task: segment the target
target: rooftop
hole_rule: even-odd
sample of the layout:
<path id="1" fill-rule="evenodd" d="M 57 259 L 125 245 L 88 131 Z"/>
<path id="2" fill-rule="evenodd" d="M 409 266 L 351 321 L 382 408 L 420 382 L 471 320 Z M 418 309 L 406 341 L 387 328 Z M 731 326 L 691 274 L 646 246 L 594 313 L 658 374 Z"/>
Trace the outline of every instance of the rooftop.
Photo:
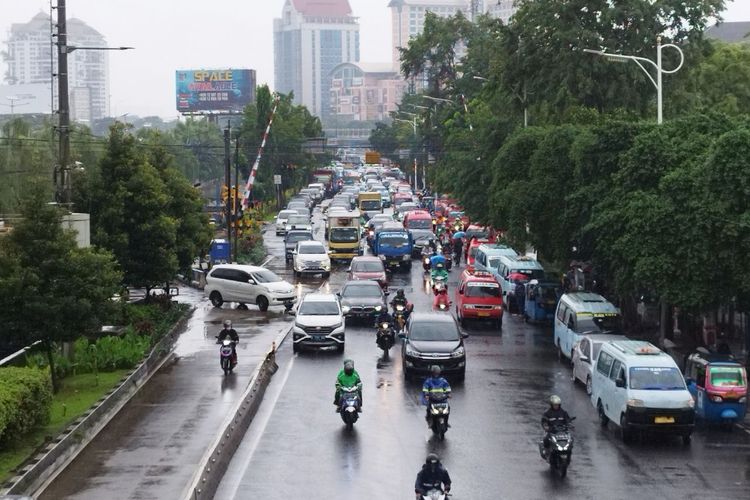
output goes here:
<path id="1" fill-rule="evenodd" d="M 352 10 L 349 4 L 348 0 L 292 0 L 293 5 L 296 10 L 306 16 L 325 17 L 344 17 L 352 15 Z"/>

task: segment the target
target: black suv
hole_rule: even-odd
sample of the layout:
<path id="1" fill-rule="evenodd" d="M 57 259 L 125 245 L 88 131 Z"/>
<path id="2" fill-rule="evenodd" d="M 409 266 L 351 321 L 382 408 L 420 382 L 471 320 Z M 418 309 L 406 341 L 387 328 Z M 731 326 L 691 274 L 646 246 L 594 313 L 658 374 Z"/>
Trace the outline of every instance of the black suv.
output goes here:
<path id="1" fill-rule="evenodd" d="M 445 313 L 412 313 L 406 327 L 406 333 L 399 335 L 403 340 L 402 347 L 402 355 L 403 371 L 407 380 L 416 375 L 428 376 L 431 366 L 436 365 L 440 366 L 444 375 L 458 381 L 462 381 L 465 375 L 466 361 L 465 349 L 463 339 L 469 336 L 461 333 L 457 324 L 452 315 Z"/>
<path id="2" fill-rule="evenodd" d="M 289 230 L 286 234 L 284 239 L 285 253 L 285 262 L 289 263 L 292 259 L 292 252 L 295 248 L 298 241 L 309 241 L 313 240 L 312 232 L 305 230 Z"/>

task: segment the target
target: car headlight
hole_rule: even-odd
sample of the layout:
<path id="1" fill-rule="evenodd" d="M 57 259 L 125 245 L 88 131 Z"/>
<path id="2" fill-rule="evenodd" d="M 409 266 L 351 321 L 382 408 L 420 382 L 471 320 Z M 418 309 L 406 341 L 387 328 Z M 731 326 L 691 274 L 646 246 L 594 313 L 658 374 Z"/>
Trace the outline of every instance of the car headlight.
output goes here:
<path id="1" fill-rule="evenodd" d="M 303 329 L 303 328 L 298 325 L 295 324 L 293 327 L 293 332 L 296 333 L 304 334 L 305 333 Z"/>
<path id="2" fill-rule="evenodd" d="M 428 258 L 426 258 L 422 261 L 426 264 L 430 264 L 430 259 Z"/>
<path id="3" fill-rule="evenodd" d="M 344 314 L 348 314 L 350 311 L 350 307 L 348 306 L 342 306 L 342 313 Z"/>
<path id="4" fill-rule="evenodd" d="M 420 356 L 420 352 L 407 345 L 405 348 L 405 352 L 406 356 L 414 357 L 418 357 Z"/>
<path id="5" fill-rule="evenodd" d="M 685 406 L 686 408 L 693 409 L 695 405 L 695 401 L 692 397 L 685 400 Z M 719 396 L 714 396 L 713 398 L 712 396 L 712 401 L 717 402 L 721 402 L 722 398 Z M 714 397 L 718 397 L 718 401 L 715 400 Z"/>
<path id="6" fill-rule="evenodd" d="M 343 325 L 342 321 L 330 327 L 334 330 L 341 328 Z"/>
<path id="7" fill-rule="evenodd" d="M 746 403 L 747 399 L 747 398 L 748 397 L 744 396 L 742 397 L 737 401 L 741 404 L 742 404 Z"/>
<path id="8" fill-rule="evenodd" d="M 463 307 L 465 309 L 475 309 L 475 305 L 469 304 L 464 304 Z"/>
<path id="9" fill-rule="evenodd" d="M 324 263 L 322 264 L 322 268 L 327 271 L 329 271 L 331 266 L 329 261 L 328 263 Z"/>
<path id="10" fill-rule="evenodd" d="M 380 260 L 384 261 L 386 260 L 386 256 L 382 254 L 379 255 Z"/>
<path id="11" fill-rule="evenodd" d="M 380 312 L 382 310 L 382 306 L 375 306 L 375 311 Z"/>
<path id="12" fill-rule="evenodd" d="M 462 357 L 465 355 L 465 350 L 463 346 L 460 346 L 449 355 L 453 358 L 457 358 Z"/>
<path id="13" fill-rule="evenodd" d="M 643 400 L 639 399 L 629 399 L 627 402 L 627 406 L 635 408 L 640 408 L 645 407 L 645 404 Z"/>
<path id="14" fill-rule="evenodd" d="M 407 261 L 411 259 L 411 256 L 407 254 L 402 256 L 402 260 Z"/>

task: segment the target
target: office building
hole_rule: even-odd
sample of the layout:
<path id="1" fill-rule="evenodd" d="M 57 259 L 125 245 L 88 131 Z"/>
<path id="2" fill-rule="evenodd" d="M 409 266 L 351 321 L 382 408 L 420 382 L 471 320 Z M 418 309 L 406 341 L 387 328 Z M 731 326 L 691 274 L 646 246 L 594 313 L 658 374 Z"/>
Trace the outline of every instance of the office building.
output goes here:
<path id="1" fill-rule="evenodd" d="M 275 90 L 284 93 L 294 92 L 295 103 L 304 105 L 315 115 L 326 121 L 331 113 L 331 71 L 342 62 L 359 62 L 359 25 L 347 0 L 286 0 L 280 18 L 274 20 L 274 52 Z"/>
<path id="2" fill-rule="evenodd" d="M 396 111 L 406 88 L 406 84 L 397 71 L 388 63 L 342 63 L 333 70 L 331 81 L 331 98 L 332 110 L 337 120 L 341 123 L 357 121 L 366 122 L 384 121 L 390 117 L 389 113 Z"/>
<path id="3" fill-rule="evenodd" d="M 12 24 L 9 37 L 5 42 L 6 50 L 5 60 L 8 66 L 8 70 L 4 80 L 10 85 L 44 84 L 48 89 L 52 85 L 52 73 L 57 71 L 56 50 L 52 51 L 50 17 L 44 13 L 39 13 L 28 22 Z M 76 50 L 69 53 L 68 60 L 69 67 L 68 78 L 71 108 L 71 119 L 78 122 L 89 124 L 96 120 L 109 115 L 109 72 L 107 51 L 87 50 Z M 68 37 L 68 45 L 78 47 L 106 47 L 106 41 L 102 35 L 79 19 L 72 18 L 67 21 Z M 41 96 L 36 100 L 41 101 Z"/>

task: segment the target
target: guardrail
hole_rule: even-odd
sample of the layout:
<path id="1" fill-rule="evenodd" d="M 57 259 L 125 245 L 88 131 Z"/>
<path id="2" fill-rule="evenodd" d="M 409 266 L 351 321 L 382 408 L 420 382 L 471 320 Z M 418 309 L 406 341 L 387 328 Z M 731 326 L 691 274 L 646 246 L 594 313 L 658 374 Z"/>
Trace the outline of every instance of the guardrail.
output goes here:
<path id="1" fill-rule="evenodd" d="M 213 443 L 208 452 L 201 461 L 196 475 L 183 496 L 185 500 L 208 500 L 213 498 L 227 468 L 252 421 L 261 403 L 263 396 L 272 376 L 278 368 L 276 361 L 276 343 L 274 341 L 270 350 L 254 372 L 247 388 L 238 402 L 222 432 Z"/>

